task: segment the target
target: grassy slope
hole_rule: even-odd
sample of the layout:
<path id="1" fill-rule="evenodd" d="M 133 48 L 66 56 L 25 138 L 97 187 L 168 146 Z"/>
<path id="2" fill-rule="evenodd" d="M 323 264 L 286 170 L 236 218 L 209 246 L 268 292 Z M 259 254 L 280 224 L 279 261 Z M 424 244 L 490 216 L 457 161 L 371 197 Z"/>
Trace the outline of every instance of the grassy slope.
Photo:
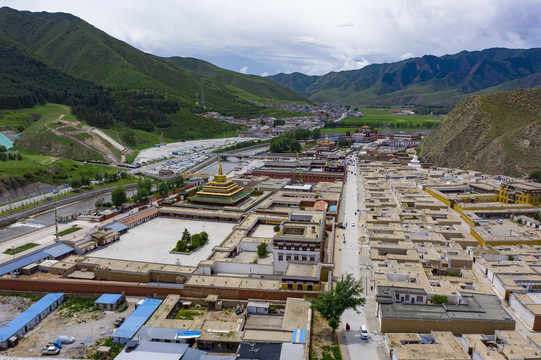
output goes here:
<path id="1" fill-rule="evenodd" d="M 511 92 L 472 97 L 465 100 L 455 107 L 432 134 L 422 142 L 420 156 L 426 161 L 443 166 L 472 169 L 494 174 L 503 174 L 517 176 L 537 168 L 541 168 L 541 159 L 538 155 L 541 150 L 541 88 L 532 90 L 518 90 Z"/>
<path id="2" fill-rule="evenodd" d="M 48 155 L 66 157 L 81 160 L 91 160 L 104 161 L 103 156 L 99 153 L 92 150 L 66 137 L 58 136 L 52 132 L 50 128 L 59 125 L 55 122 L 64 114 L 63 121 L 74 121 L 75 119 L 67 106 L 55 104 L 48 104 L 43 106 L 39 106 L 29 109 L 25 109 L 0 112 L 0 123 L 8 125 L 8 128 L 15 129 L 22 126 L 24 130 L 21 134 L 20 138 L 16 143 L 17 146 L 27 148 Z"/>
<path id="3" fill-rule="evenodd" d="M 144 53 L 123 42 L 116 39 L 76 17 L 66 14 L 52 14 L 20 12 L 3 7 L 0 11 L 0 32 L 33 51 L 46 63 L 69 73 L 106 86 L 120 86 L 129 88 L 152 89 L 161 93 L 175 96 L 186 104 L 192 106 L 195 101 L 195 94 L 201 91 L 201 77 L 207 75 L 196 73 L 175 61 Z M 209 109 L 225 113 L 254 105 L 242 99 L 236 93 L 242 93 L 244 97 L 263 98 L 267 96 L 274 98 L 287 100 L 296 99 L 306 100 L 291 90 L 268 79 L 240 74 L 218 68 L 202 61 L 206 68 L 213 70 L 207 74 L 210 79 L 205 82 L 205 103 Z"/>

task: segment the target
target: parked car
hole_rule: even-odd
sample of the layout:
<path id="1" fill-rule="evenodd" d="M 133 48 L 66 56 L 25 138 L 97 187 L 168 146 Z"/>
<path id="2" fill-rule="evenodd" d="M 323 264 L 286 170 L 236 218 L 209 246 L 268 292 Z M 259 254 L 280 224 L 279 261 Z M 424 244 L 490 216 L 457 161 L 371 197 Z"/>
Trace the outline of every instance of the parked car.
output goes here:
<path id="1" fill-rule="evenodd" d="M 366 340 L 368 339 L 368 333 L 367 329 L 365 325 L 361 325 L 360 330 L 361 339 Z"/>
<path id="2" fill-rule="evenodd" d="M 58 355 L 60 351 L 60 348 L 56 346 L 52 345 L 54 346 L 47 346 L 43 349 L 41 350 L 41 354 L 44 355 Z"/>

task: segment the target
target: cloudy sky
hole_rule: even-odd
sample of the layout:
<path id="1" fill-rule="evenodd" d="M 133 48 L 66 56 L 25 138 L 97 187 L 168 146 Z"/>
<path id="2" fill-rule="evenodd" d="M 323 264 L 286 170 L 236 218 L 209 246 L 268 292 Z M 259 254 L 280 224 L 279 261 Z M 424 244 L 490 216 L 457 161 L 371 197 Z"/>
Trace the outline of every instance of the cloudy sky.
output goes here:
<path id="1" fill-rule="evenodd" d="M 372 63 L 392 62 L 415 56 L 452 54 L 465 50 L 480 50 L 491 47 L 528 48 L 541 47 L 541 0 L 288 0 L 125 0 L 46 0 L 1 0 L 0 5 L 22 10 L 72 13 L 113 36 L 147 52 L 162 56 L 194 57 L 208 61 L 218 66 L 240 72 L 261 75 L 291 72 L 319 75 L 334 71 L 357 69 Z"/>

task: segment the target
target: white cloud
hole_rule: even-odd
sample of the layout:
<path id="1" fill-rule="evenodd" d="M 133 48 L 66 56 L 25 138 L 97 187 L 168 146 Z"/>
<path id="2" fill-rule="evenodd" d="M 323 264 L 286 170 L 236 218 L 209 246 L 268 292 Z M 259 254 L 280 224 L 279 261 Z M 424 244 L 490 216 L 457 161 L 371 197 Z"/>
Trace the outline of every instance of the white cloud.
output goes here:
<path id="1" fill-rule="evenodd" d="M 260 1 L 255 6 L 252 0 L 235 0 L 226 2 L 221 0 L 161 0 L 159 5 L 143 0 L 96 0 L 92 1 L 52 0 L 2 0 L 3 5 L 22 10 L 68 12 L 80 17 L 102 30 L 145 51 L 162 56 L 196 57 L 230 69 L 249 68 L 251 73 L 271 72 L 278 68 L 317 74 L 345 69 L 359 68 L 369 63 L 390 62 L 413 56 L 450 54 L 466 50 L 479 50 L 490 47 L 528 48 L 541 46 L 541 0 L 463 0 L 445 1 L 423 0 L 410 1 L 394 0 L 336 0 L 331 7 L 327 0 L 286 0 Z M 254 6 L 259 13 L 266 16 L 254 16 Z"/>
<path id="2" fill-rule="evenodd" d="M 260 76 L 265 77 L 269 76 L 269 73 L 267 72 L 263 72 L 263 74 L 262 72 Z"/>
<path id="3" fill-rule="evenodd" d="M 415 57 L 414 56 L 412 53 L 408 52 L 409 53 L 405 53 L 400 56 L 400 59 L 403 60 L 411 58 Z"/>
<path id="4" fill-rule="evenodd" d="M 238 71 L 241 73 L 246 74 L 248 72 L 248 68 L 249 67 L 245 66 L 243 67 Z"/>

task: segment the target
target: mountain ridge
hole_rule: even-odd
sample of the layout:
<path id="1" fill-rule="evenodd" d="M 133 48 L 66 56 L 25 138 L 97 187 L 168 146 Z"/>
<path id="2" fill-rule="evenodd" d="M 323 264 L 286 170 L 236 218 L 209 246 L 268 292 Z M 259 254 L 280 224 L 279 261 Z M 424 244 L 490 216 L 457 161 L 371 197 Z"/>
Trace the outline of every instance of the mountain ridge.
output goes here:
<path id="1" fill-rule="evenodd" d="M 325 100 L 340 103 L 372 105 L 402 105 L 406 103 L 415 103 L 421 105 L 451 105 L 468 96 L 489 88 L 499 92 L 498 85 L 509 90 L 513 82 L 541 72 L 541 48 L 523 49 L 491 48 L 478 51 L 462 51 L 456 54 L 445 55 L 438 57 L 431 55 L 407 59 L 391 63 L 371 64 L 357 70 L 333 72 L 320 76 L 310 76 L 299 73 L 273 75 L 269 77 L 288 86 L 315 101 Z M 541 86 L 541 80 L 535 77 L 535 81 L 528 84 L 531 88 Z"/>

